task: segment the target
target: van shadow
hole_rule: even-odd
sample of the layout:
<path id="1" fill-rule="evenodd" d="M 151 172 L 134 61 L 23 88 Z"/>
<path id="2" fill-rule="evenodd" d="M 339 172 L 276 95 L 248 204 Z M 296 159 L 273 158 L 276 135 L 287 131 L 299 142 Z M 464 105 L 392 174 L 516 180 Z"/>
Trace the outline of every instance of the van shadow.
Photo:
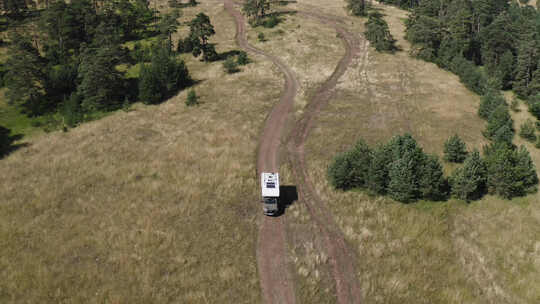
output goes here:
<path id="1" fill-rule="evenodd" d="M 284 214 L 286 209 L 291 205 L 298 200 L 298 196 L 297 187 L 292 185 L 283 185 L 285 186 L 280 186 L 280 197 L 278 205 L 278 216 L 280 216 Z"/>

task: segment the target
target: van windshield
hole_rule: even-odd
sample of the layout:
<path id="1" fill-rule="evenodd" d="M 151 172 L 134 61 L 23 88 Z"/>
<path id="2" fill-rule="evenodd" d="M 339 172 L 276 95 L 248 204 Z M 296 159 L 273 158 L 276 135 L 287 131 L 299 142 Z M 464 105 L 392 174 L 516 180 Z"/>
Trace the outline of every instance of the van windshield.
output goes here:
<path id="1" fill-rule="evenodd" d="M 263 199 L 265 204 L 273 204 L 277 203 L 276 198 L 270 197 L 266 197 Z"/>

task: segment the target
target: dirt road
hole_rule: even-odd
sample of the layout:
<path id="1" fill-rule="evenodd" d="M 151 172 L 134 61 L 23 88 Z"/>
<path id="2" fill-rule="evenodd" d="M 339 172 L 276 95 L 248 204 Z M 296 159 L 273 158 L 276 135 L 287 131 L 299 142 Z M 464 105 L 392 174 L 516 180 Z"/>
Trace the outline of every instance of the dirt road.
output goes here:
<path id="1" fill-rule="evenodd" d="M 329 102 L 339 79 L 351 64 L 354 57 L 367 48 L 367 42 L 360 49 L 360 40 L 339 25 L 339 19 L 325 16 L 313 12 L 299 11 L 299 15 L 315 19 L 325 25 L 333 27 L 343 40 L 346 52 L 333 73 L 322 85 L 307 106 L 303 116 L 294 126 L 291 139 L 288 143 L 289 156 L 298 185 L 299 196 L 306 204 L 310 213 L 317 223 L 318 230 L 317 234 L 322 237 L 332 266 L 332 272 L 336 282 L 337 298 L 339 303 L 358 303 L 360 299 L 360 290 L 355 272 L 354 257 L 350 252 L 339 229 L 315 191 L 307 173 L 304 154 L 304 144 L 314 120 L 321 108 Z M 290 114 L 299 85 L 291 69 L 278 58 L 268 54 L 250 45 L 246 40 L 245 21 L 241 13 L 235 8 L 232 0 L 224 0 L 226 10 L 234 17 L 236 25 L 236 40 L 239 46 L 249 52 L 264 56 L 275 64 L 285 76 L 285 85 L 280 101 L 276 104 L 267 118 L 259 144 L 257 167 L 258 173 L 265 171 L 278 171 L 279 167 L 278 154 L 284 129 Z M 295 303 L 293 279 L 287 261 L 286 241 L 284 217 L 274 218 L 264 217 L 259 232 L 257 251 L 257 261 L 264 303 Z"/>
<path id="2" fill-rule="evenodd" d="M 275 64 L 283 72 L 285 79 L 284 89 L 280 100 L 273 108 L 267 119 L 260 139 L 257 160 L 257 172 L 275 172 L 279 171 L 278 153 L 281 143 L 281 139 L 287 119 L 294 103 L 294 99 L 299 86 L 292 70 L 276 57 L 270 55 L 252 46 L 247 42 L 245 30 L 245 21 L 243 15 L 235 9 L 232 0 L 224 0 L 225 8 L 234 19 L 236 24 L 236 40 L 238 45 L 246 51 L 264 56 Z M 290 268 L 287 262 L 287 257 L 284 216 L 275 218 L 264 217 L 260 226 L 257 249 L 257 262 L 264 303 L 295 303 L 295 297 L 293 281 Z"/>
<path id="3" fill-rule="evenodd" d="M 338 303 L 361 303 L 361 294 L 355 270 L 355 257 L 347 246 L 340 230 L 322 201 L 318 196 L 310 179 L 305 161 L 305 155 L 304 146 L 310 130 L 317 115 L 324 106 L 329 102 L 332 97 L 339 79 L 351 64 L 355 56 L 367 51 L 368 43 L 364 40 L 362 41 L 339 25 L 340 21 L 312 12 L 299 12 L 300 15 L 316 19 L 322 23 L 332 27 L 337 31 L 345 46 L 346 52 L 338 64 L 332 75 L 320 86 L 308 104 L 301 119 L 297 121 L 293 129 L 288 145 L 289 154 L 296 180 L 300 200 L 305 203 L 312 217 L 316 221 L 318 229 L 317 233 L 322 237 L 324 245 L 327 249 L 336 285 Z"/>

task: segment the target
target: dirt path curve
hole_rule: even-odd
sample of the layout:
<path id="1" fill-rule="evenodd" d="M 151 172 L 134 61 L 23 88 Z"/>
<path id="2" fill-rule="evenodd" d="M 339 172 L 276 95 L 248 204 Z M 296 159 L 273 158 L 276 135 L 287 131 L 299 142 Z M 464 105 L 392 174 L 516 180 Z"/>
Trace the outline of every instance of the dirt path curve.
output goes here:
<path id="1" fill-rule="evenodd" d="M 355 257 L 347 246 L 342 233 L 322 201 L 317 194 L 308 174 L 305 159 L 304 145 L 317 114 L 330 100 L 335 92 L 335 88 L 339 79 L 351 64 L 354 58 L 362 52 L 366 54 L 368 46 L 366 40 L 362 41 L 341 27 L 336 19 L 310 12 L 299 12 L 298 14 L 317 19 L 324 24 L 332 27 L 337 31 L 345 46 L 346 52 L 338 64 L 332 75 L 319 87 L 314 96 L 309 102 L 302 117 L 293 128 L 292 135 L 288 143 L 289 156 L 297 183 L 299 197 L 306 205 L 308 210 L 317 224 L 318 233 L 322 238 L 328 253 L 333 275 L 335 279 L 338 303 L 361 303 L 361 294 L 355 269 Z M 361 60 L 360 64 L 365 65 L 365 61 Z"/>
<path id="2" fill-rule="evenodd" d="M 281 138 L 290 112 L 294 103 L 294 99 L 299 86 L 292 70 L 276 57 L 267 54 L 249 44 L 246 38 L 245 20 L 242 14 L 234 8 L 233 0 L 224 0 L 225 9 L 234 18 L 236 26 L 236 41 L 239 46 L 246 51 L 264 56 L 275 64 L 283 72 L 285 79 L 284 89 L 280 100 L 274 107 L 268 116 L 260 139 L 257 160 L 257 172 L 275 172 L 279 171 L 278 154 L 281 143 Z M 286 247 L 285 218 L 281 216 L 276 218 L 264 217 L 259 231 L 257 249 L 257 262 L 264 303 L 295 303 L 295 296 L 292 276 L 287 260 L 288 253 Z"/>

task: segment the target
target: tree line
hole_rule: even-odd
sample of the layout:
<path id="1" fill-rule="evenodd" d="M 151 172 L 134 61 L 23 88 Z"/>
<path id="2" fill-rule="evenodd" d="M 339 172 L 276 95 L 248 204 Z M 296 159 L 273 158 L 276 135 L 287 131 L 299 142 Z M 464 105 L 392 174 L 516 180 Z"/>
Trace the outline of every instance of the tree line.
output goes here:
<path id="1" fill-rule="evenodd" d="M 468 153 L 465 144 L 456 134 L 447 140 L 444 149 L 444 160 L 464 164 L 453 171 L 450 177 L 444 176 L 441 164 L 437 156 L 426 154 L 410 134 L 393 137 L 390 141 L 371 149 L 361 138 L 352 149 L 336 156 L 328 167 L 328 176 L 330 184 L 337 189 L 347 190 L 352 189 L 364 189 L 374 194 L 387 195 L 398 201 L 408 203 L 421 199 L 428 200 L 446 200 L 449 196 L 468 201 L 478 199 L 487 193 L 495 194 L 508 199 L 536 191 L 538 180 L 536 169 L 525 147 L 516 148 L 504 142 L 493 142 L 483 148 L 483 158 L 477 150 Z"/>
<path id="2" fill-rule="evenodd" d="M 517 1 L 497 0 L 461 0 L 403 1 L 383 0 L 382 2 L 395 4 L 411 8 L 411 13 L 406 23 L 407 27 L 406 38 L 412 42 L 414 47 L 413 53 L 421 58 L 434 63 L 459 75 L 464 83 L 472 90 L 483 95 L 488 87 L 500 89 L 512 89 L 522 98 L 533 97 L 540 93 L 540 25 L 540 13 L 530 5 L 520 5 Z M 481 65 L 483 69 L 474 68 Z"/>

